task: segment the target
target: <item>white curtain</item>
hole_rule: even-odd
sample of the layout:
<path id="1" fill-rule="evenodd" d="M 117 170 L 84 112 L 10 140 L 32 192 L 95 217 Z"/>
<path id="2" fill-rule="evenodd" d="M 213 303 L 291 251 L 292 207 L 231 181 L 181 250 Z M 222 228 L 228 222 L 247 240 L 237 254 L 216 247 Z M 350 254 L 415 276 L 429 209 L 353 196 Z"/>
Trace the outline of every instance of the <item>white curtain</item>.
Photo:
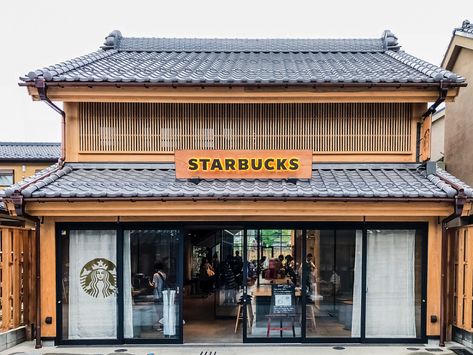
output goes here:
<path id="1" fill-rule="evenodd" d="M 367 281 L 366 304 L 366 337 L 385 338 L 416 338 L 415 305 L 415 230 L 369 230 L 367 238 Z"/>
<path id="2" fill-rule="evenodd" d="M 360 337 L 361 331 L 361 293 L 362 271 L 362 231 L 357 229 L 356 234 L 355 255 L 354 276 L 353 297 L 352 320 L 352 324 L 351 337 Z"/>
<path id="3" fill-rule="evenodd" d="M 125 231 L 124 236 L 124 247 L 123 251 L 124 255 L 123 260 L 124 284 L 124 338 L 133 338 L 134 335 L 133 330 L 133 311 L 132 292 L 131 269 L 131 260 L 130 237 L 130 231 Z"/>
<path id="4" fill-rule="evenodd" d="M 112 339 L 117 337 L 117 292 L 116 253 L 116 232 L 112 230 L 72 230 L 70 234 L 69 257 L 69 310 L 68 315 L 69 339 Z"/>
<path id="5" fill-rule="evenodd" d="M 175 304 L 176 290 L 167 289 L 163 291 L 163 334 L 169 336 L 176 336 L 176 314 L 177 308 Z"/>

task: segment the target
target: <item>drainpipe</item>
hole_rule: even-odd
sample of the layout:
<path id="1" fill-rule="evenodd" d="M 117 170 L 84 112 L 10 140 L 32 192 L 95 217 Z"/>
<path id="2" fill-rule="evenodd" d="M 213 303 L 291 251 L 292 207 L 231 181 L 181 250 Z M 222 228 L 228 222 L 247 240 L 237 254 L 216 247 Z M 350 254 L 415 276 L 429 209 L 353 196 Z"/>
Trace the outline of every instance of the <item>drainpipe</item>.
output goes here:
<path id="1" fill-rule="evenodd" d="M 444 348 L 447 332 L 447 303 L 448 299 L 447 294 L 448 293 L 447 286 L 448 258 L 448 229 L 447 224 L 451 221 L 462 215 L 464 205 L 466 200 L 466 196 L 463 188 L 449 181 L 449 180 L 437 175 L 441 179 L 452 185 L 459 192 L 455 198 L 454 207 L 454 212 L 442 221 L 441 251 L 441 273 L 440 296 L 440 338 L 439 345 Z"/>
<path id="2" fill-rule="evenodd" d="M 443 102 L 444 102 L 447 96 L 448 90 L 448 89 L 444 87 L 443 81 L 440 81 L 439 94 L 438 98 L 437 99 L 428 109 L 422 116 L 422 119 L 424 119 L 430 115 L 436 112 L 437 107 Z"/>
<path id="3" fill-rule="evenodd" d="M 59 159 L 58 164 L 60 168 L 64 165 L 65 157 L 65 138 L 66 140 L 65 131 L 65 117 L 66 115 L 64 111 L 51 101 L 47 95 L 47 88 L 45 80 L 42 78 L 38 78 L 34 80 L 34 84 L 38 92 L 39 97 L 41 101 L 43 101 L 55 111 L 62 116 L 61 123 L 61 155 Z"/>

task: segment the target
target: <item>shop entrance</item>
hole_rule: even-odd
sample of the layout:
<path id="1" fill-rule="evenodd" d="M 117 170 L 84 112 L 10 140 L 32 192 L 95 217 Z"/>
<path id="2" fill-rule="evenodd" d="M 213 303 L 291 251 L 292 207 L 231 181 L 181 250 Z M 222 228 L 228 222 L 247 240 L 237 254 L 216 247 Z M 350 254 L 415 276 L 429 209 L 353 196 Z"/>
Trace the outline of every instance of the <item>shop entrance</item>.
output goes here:
<path id="1" fill-rule="evenodd" d="M 184 281 L 184 305 L 183 309 L 184 325 L 184 343 L 242 343 L 243 316 L 242 307 L 243 285 L 243 248 L 244 230 L 236 228 L 214 228 L 206 226 L 195 226 L 186 230 L 185 242 Z"/>
<path id="2" fill-rule="evenodd" d="M 232 225 L 133 223 L 114 224 L 113 223 L 57 224 L 57 344 L 109 343 L 183 343 L 298 342 L 420 342 L 426 338 L 426 225 L 411 223 L 298 223 L 298 230 L 290 223 Z"/>

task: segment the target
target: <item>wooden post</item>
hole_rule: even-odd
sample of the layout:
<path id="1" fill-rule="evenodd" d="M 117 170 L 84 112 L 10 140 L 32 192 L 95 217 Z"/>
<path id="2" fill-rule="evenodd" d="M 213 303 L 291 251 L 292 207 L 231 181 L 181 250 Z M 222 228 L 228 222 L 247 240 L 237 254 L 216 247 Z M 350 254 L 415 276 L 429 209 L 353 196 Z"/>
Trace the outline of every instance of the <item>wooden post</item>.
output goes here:
<path id="1" fill-rule="evenodd" d="M 21 324 L 21 286 L 22 272 L 20 262 L 21 254 L 21 241 L 22 231 L 18 229 L 13 229 L 13 246 L 12 265 L 13 287 L 12 289 L 13 293 L 13 328 L 18 328 Z"/>
<path id="2" fill-rule="evenodd" d="M 12 244 L 11 233 L 10 229 L 4 228 L 2 231 L 2 330 L 7 331 L 11 326 L 11 285 L 12 277 L 11 262 Z"/>
<path id="3" fill-rule="evenodd" d="M 36 323 L 36 293 L 37 291 L 35 286 L 36 278 L 36 265 L 35 261 L 36 255 L 36 235 L 34 230 L 30 230 L 28 233 L 28 256 L 30 267 L 30 271 L 28 280 L 29 298 L 29 302 L 24 304 L 28 309 L 29 319 L 24 321 L 29 327 L 30 331 L 27 335 L 29 340 L 33 339 L 32 325 Z"/>
<path id="4" fill-rule="evenodd" d="M 29 243 L 29 234 L 28 230 L 23 230 L 22 233 L 21 244 L 23 277 L 22 284 L 22 302 L 23 316 L 22 323 L 27 326 L 27 333 L 29 333 L 30 317 L 29 309 L 30 297 L 30 289 L 29 284 L 31 277 L 30 259 L 29 258 L 30 254 Z"/>

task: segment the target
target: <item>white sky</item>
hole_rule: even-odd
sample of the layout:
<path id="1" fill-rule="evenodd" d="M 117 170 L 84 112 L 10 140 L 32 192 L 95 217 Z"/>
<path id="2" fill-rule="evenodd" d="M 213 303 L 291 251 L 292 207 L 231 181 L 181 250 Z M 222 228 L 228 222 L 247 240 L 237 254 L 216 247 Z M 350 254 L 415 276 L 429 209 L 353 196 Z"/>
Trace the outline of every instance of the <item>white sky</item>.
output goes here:
<path id="1" fill-rule="evenodd" d="M 60 116 L 43 103 L 32 102 L 25 89 L 17 86 L 19 76 L 33 70 L 95 51 L 103 42 L 105 36 L 114 29 L 119 29 L 124 36 L 189 37 L 307 38 L 378 38 L 386 28 L 392 30 L 405 51 L 437 65 L 441 62 L 454 28 L 459 27 L 464 19 L 473 20 L 473 0 L 452 0 L 448 1 L 432 0 L 328 0 L 323 1 L 309 0 L 190 0 L 186 1 L 132 0 L 125 1 L 113 0 L 1 0 L 0 5 L 0 33 L 2 34 L 0 52 L 0 141 L 60 141 Z"/>

